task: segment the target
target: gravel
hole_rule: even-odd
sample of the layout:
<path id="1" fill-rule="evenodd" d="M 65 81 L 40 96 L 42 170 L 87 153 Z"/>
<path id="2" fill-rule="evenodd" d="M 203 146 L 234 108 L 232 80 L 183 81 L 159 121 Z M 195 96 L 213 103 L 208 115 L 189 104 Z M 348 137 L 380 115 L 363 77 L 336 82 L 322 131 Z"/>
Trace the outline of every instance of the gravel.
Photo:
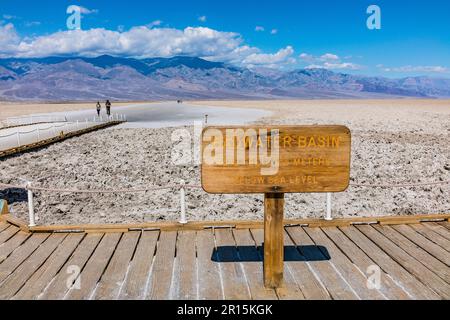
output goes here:
<path id="1" fill-rule="evenodd" d="M 171 135 L 175 128 L 157 129 L 110 129 L 87 134 L 36 151 L 5 159 L 0 161 L 1 183 L 23 183 L 19 178 L 28 180 L 39 186 L 54 188 L 85 189 L 130 189 L 172 185 L 183 179 L 190 185 L 200 185 L 200 171 L 198 165 L 173 166 L 171 156 L 172 150 Z M 386 183 L 391 184 L 445 181 L 450 180 L 450 151 L 446 119 L 441 117 L 433 127 L 426 123 L 415 126 L 395 121 L 389 126 L 378 126 L 376 121 L 369 126 L 362 121 L 351 120 L 339 122 L 350 126 L 353 135 L 352 182 L 372 184 Z M 179 219 L 179 195 L 177 190 L 160 190 L 136 194 L 66 194 L 42 192 L 35 192 L 35 206 L 39 219 L 39 224 L 123 223 L 162 221 L 175 221 Z M 450 212 L 450 185 L 412 188 L 373 188 L 351 187 L 345 192 L 333 195 L 333 216 L 338 217 L 430 214 Z M 210 195 L 199 189 L 188 189 L 187 202 L 188 219 L 197 221 L 214 220 L 237 220 L 259 219 L 263 218 L 263 195 Z M 295 194 L 286 196 L 286 218 L 307 218 L 322 217 L 325 212 L 325 194 Z M 26 191 L 0 188 L 0 198 L 6 198 L 14 215 L 22 219 L 27 220 L 27 208 Z M 302 119 L 302 124 L 310 124 L 328 121 L 322 117 Z M 275 120 L 284 124 L 297 123 L 294 117 Z"/>

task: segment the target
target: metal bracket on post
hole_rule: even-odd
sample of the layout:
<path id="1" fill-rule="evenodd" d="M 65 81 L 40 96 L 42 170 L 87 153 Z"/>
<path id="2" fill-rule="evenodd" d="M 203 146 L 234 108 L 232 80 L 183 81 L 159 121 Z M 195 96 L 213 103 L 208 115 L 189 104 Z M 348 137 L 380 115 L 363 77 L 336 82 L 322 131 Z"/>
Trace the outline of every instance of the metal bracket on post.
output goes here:
<path id="1" fill-rule="evenodd" d="M 180 202 L 181 214 L 181 218 L 179 222 L 181 224 L 187 224 L 188 222 L 186 218 L 186 212 L 185 193 L 185 186 L 186 184 L 184 180 L 181 180 L 180 183 Z"/>

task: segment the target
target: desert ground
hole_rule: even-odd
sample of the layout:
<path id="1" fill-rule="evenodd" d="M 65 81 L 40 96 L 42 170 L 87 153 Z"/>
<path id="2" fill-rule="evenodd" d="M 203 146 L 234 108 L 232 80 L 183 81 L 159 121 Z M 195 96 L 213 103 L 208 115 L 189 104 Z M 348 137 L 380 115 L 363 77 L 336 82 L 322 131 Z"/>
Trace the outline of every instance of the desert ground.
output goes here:
<path id="1" fill-rule="evenodd" d="M 397 184 L 450 181 L 450 100 L 336 100 L 330 101 L 318 100 L 314 101 L 206 101 L 192 102 L 183 106 L 188 109 L 192 105 L 214 107 L 225 107 L 231 114 L 234 108 L 246 108 L 270 111 L 269 115 L 248 121 L 259 123 L 308 125 L 315 124 L 339 124 L 348 126 L 352 132 L 352 161 L 351 182 L 361 184 L 387 184 L 393 187 L 351 187 L 345 192 L 333 195 L 333 217 L 433 214 L 450 212 L 450 185 L 397 188 Z M 179 166 L 172 164 L 172 149 L 171 134 L 180 127 L 165 128 L 131 127 L 124 126 L 91 133 L 32 152 L 0 160 L 0 181 L 4 183 L 23 183 L 23 178 L 43 187 L 78 189 L 108 189 L 141 188 L 171 185 L 184 178 L 189 185 L 200 185 L 200 167 L 194 164 Z M 179 193 L 170 189 L 136 194 L 62 194 L 42 192 L 36 193 L 35 205 L 41 224 L 116 223 L 169 220 L 179 220 Z M 206 220 L 259 219 L 263 217 L 263 195 L 210 195 L 199 189 L 190 189 L 187 193 L 188 220 L 202 221 Z M 322 217 L 325 212 L 325 194 L 293 194 L 286 197 L 286 218 L 307 218 Z M 0 190 L 0 196 L 10 201 L 13 214 L 27 220 L 27 204 L 25 191 L 14 190 Z"/>

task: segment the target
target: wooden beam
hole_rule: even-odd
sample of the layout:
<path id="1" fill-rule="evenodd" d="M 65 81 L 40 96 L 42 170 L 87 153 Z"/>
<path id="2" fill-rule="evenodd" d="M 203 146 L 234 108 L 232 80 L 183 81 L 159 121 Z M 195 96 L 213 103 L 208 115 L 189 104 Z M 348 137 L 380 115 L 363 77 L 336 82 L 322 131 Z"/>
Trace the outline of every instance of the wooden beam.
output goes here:
<path id="1" fill-rule="evenodd" d="M 12 225 L 16 226 L 21 229 L 20 230 L 24 232 L 28 232 L 30 231 L 29 228 L 22 220 L 15 217 L 8 213 L 9 214 L 0 215 L 0 221 L 4 221 Z"/>
<path id="2" fill-rule="evenodd" d="M 266 288 L 271 289 L 281 288 L 283 283 L 284 263 L 284 226 L 283 222 L 284 216 L 284 194 L 272 194 L 265 194 L 264 211 L 265 215 L 264 224 L 264 283 Z"/>
<path id="3" fill-rule="evenodd" d="M 264 229 L 264 221 L 260 220 L 253 220 L 241 221 L 237 220 L 225 221 L 213 221 L 191 222 L 184 224 L 180 224 L 177 222 L 156 222 L 129 224 L 91 224 L 69 225 L 59 225 L 28 227 L 25 222 L 13 217 L 9 214 L 6 215 L 0 215 L 0 220 L 8 222 L 10 221 L 15 225 L 25 228 L 31 232 L 70 232 L 74 231 L 81 232 L 85 232 L 91 230 L 106 232 L 123 232 L 124 229 L 133 230 L 139 230 L 143 229 L 150 230 L 173 231 L 196 230 L 201 230 L 211 228 L 220 228 L 224 227 L 240 229 Z M 446 221 L 450 218 L 450 214 L 434 214 L 432 215 L 398 216 L 372 217 L 358 217 L 335 219 L 331 221 L 326 221 L 322 219 L 285 219 L 282 223 L 286 226 L 294 226 L 299 225 L 313 227 L 343 227 L 356 224 L 381 224 L 385 225 L 408 224 L 416 224 L 421 222 L 434 221 Z"/>

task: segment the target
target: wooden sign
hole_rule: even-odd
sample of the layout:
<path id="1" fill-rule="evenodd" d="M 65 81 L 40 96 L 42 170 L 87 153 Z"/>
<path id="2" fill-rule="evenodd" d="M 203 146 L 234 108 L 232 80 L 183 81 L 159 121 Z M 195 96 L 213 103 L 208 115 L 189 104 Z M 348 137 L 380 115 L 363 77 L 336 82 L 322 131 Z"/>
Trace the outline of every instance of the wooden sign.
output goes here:
<path id="1" fill-rule="evenodd" d="M 345 191 L 349 187 L 351 151 L 351 137 L 350 130 L 343 126 L 280 126 L 264 127 L 259 126 L 242 128 L 234 127 L 211 127 L 204 129 L 202 136 L 202 186 L 206 192 L 216 194 L 236 194 L 265 193 L 264 212 L 264 283 L 267 288 L 280 288 L 283 284 L 284 260 L 284 193 L 331 192 Z"/>
<path id="2" fill-rule="evenodd" d="M 283 126 L 261 127 L 211 127 L 204 129 L 202 137 L 202 186 L 206 192 L 216 194 L 280 193 L 342 192 L 348 188 L 350 176 L 351 131 L 343 126 Z"/>

